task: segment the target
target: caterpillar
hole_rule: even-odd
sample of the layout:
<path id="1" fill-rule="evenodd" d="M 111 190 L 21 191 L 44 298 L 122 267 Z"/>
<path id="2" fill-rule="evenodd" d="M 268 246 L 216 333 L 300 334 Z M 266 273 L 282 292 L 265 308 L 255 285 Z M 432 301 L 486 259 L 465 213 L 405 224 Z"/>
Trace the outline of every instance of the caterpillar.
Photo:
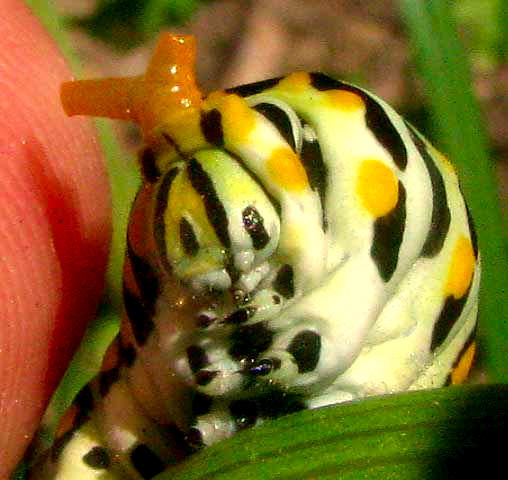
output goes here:
<path id="1" fill-rule="evenodd" d="M 436 387 L 463 381 L 472 363 L 480 276 L 480 259 L 474 229 L 452 164 L 383 100 L 360 88 L 319 73 L 302 72 L 202 95 L 194 77 L 195 39 L 163 33 L 144 75 L 138 77 L 75 81 L 62 85 L 61 100 L 67 114 L 101 116 L 138 122 L 145 140 L 138 157 L 143 180 L 133 205 L 128 228 L 124 272 L 124 316 L 118 336 L 107 351 L 100 374 L 82 390 L 62 420 L 53 447 L 30 478 L 85 479 L 149 479 L 194 452 L 244 429 L 284 414 L 381 394 Z"/>

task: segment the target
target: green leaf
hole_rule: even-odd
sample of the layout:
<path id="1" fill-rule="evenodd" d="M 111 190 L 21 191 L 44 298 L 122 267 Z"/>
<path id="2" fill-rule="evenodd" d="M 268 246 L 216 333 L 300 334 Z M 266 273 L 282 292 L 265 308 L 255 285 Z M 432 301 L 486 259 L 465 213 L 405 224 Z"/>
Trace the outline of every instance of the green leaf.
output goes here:
<path id="1" fill-rule="evenodd" d="M 437 144 L 452 160 L 457 166 L 462 185 L 476 224 L 483 264 L 479 330 L 480 345 L 490 380 L 494 382 L 508 382 L 508 231 L 506 218 L 502 217 L 493 162 L 489 158 L 484 124 L 473 92 L 468 62 L 457 36 L 455 23 L 452 15 L 450 2 L 443 0 L 400 0 L 401 9 L 416 56 L 423 81 L 433 122 L 438 140 Z"/>
<path id="2" fill-rule="evenodd" d="M 118 331 L 119 319 L 110 309 L 104 308 L 89 325 L 84 337 L 56 391 L 52 397 L 46 413 L 44 422 L 47 426 L 44 430 L 43 435 L 51 439 L 54 433 L 57 421 L 66 410 L 83 385 L 87 383 L 95 376 L 101 365 L 103 353 L 111 343 Z"/>
<path id="3" fill-rule="evenodd" d="M 101 119 L 95 119 L 101 146 L 108 163 L 108 170 L 110 181 L 112 197 L 112 221 L 113 227 L 109 263 L 107 274 L 108 299 L 116 312 L 121 312 L 122 298 L 123 261 L 124 257 L 126 233 L 131 206 L 140 183 L 140 176 L 136 161 L 134 157 L 126 154 L 119 145 L 112 131 L 111 120 Z"/>
<path id="4" fill-rule="evenodd" d="M 453 387 L 432 391 L 424 391 L 376 398 L 296 413 L 239 433 L 228 439 L 191 456 L 186 462 L 159 475 L 155 480 L 243 480 L 266 479 L 288 480 L 327 479 L 410 479 L 457 478 L 458 472 L 466 472 L 476 464 L 489 466 L 503 457 L 495 457 L 501 451 L 508 420 L 508 385 L 497 386 Z"/>

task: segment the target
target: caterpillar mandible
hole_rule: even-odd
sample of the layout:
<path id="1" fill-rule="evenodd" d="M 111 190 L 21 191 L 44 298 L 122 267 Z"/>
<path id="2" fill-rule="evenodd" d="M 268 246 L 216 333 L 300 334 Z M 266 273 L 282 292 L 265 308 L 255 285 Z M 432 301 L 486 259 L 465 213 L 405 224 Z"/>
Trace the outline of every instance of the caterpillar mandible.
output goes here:
<path id="1" fill-rule="evenodd" d="M 76 81 L 62 85 L 62 104 L 69 115 L 89 115 L 136 121 L 145 139 L 138 157 L 143 180 L 133 206 L 128 229 L 124 276 L 124 317 L 119 334 L 105 356 L 102 371 L 79 395 L 64 417 L 52 450 L 32 478 L 82 479 L 117 478 L 148 479 L 201 448 L 268 419 L 295 411 L 381 394 L 460 383 L 468 373 L 474 353 L 473 334 L 477 315 L 480 262 L 475 233 L 452 164 L 382 100 L 359 88 L 318 73 L 297 72 L 287 76 L 202 95 L 194 79 L 194 38 L 162 34 L 145 74 L 139 77 Z"/>

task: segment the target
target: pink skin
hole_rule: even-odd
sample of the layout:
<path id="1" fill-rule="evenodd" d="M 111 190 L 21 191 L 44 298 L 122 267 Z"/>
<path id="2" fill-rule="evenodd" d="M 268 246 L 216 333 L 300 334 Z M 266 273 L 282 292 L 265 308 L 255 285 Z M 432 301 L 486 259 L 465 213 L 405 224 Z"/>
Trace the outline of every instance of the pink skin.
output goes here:
<path id="1" fill-rule="evenodd" d="M 110 234 L 110 201 L 105 165 L 89 120 L 66 118 L 58 101 L 60 83 L 71 78 L 70 71 L 50 38 L 21 0 L 3 0 L 0 19 L 0 194 L 0 478 L 7 478 L 22 456 L 36 429 L 50 394 L 60 378 L 84 330 L 87 321 L 93 317 L 102 291 Z"/>

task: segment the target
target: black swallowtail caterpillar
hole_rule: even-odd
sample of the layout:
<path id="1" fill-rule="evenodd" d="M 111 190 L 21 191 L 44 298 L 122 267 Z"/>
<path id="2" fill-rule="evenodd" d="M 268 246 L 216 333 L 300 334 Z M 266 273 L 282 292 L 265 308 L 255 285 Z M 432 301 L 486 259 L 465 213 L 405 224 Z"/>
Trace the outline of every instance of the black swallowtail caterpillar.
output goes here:
<path id="1" fill-rule="evenodd" d="M 124 276 L 124 319 L 118 336 L 107 352 L 100 375 L 82 390 L 62 421 L 55 443 L 33 478 L 83 479 L 150 478 L 198 449 L 232 435 L 236 431 L 287 413 L 384 393 L 434 387 L 463 381 L 474 355 L 473 333 L 477 315 L 480 263 L 474 230 L 452 164 L 382 100 L 359 88 L 318 73 L 297 72 L 287 76 L 202 95 L 194 83 L 194 39 L 163 34 L 144 76 L 71 82 L 62 86 L 62 102 L 67 113 L 133 120 L 140 125 L 145 140 L 139 158 L 143 181 L 133 206 L 128 230 Z"/>

